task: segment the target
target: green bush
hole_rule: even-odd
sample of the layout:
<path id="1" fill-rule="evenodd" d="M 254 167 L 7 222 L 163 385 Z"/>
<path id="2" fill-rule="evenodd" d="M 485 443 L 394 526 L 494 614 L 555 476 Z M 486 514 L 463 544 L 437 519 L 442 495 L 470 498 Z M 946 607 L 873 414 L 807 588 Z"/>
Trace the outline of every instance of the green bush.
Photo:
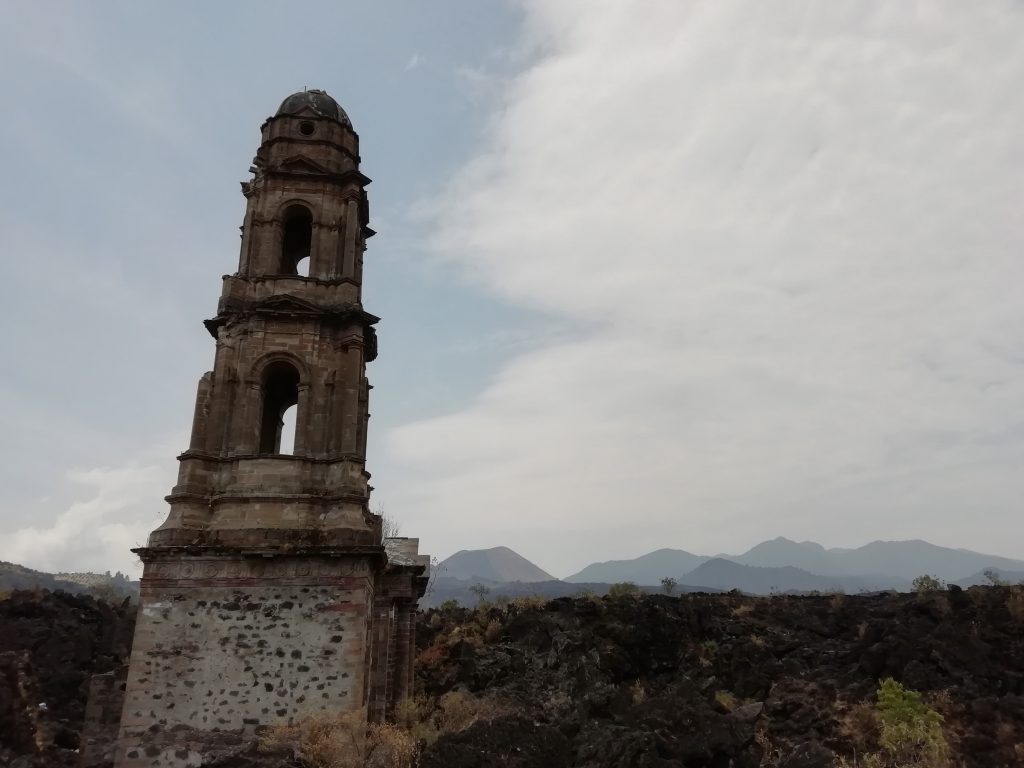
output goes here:
<path id="1" fill-rule="evenodd" d="M 912 583 L 912 587 L 916 593 L 921 594 L 932 592 L 945 590 L 946 586 L 941 580 L 934 576 L 928 574 L 924 574 L 915 578 Z"/>
<path id="2" fill-rule="evenodd" d="M 877 694 L 877 709 L 880 725 L 879 744 L 896 765 L 937 767 L 948 765 L 949 749 L 942 730 L 943 716 L 926 704 L 919 692 L 909 690 L 890 677 L 880 682 Z"/>

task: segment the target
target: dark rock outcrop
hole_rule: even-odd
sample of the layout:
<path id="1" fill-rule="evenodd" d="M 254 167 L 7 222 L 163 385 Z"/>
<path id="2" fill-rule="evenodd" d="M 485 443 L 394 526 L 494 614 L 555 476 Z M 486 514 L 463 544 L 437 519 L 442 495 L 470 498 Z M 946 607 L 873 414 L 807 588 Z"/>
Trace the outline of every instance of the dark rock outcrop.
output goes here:
<path id="1" fill-rule="evenodd" d="M 957 762 L 969 768 L 1011 768 L 1024 758 L 1024 592 L 1019 588 L 978 588 L 920 595 L 884 594 L 870 596 L 750 597 L 737 594 L 668 596 L 652 595 L 620 599 L 557 599 L 539 607 L 432 611 L 422 615 L 418 630 L 420 689 L 433 698 L 455 689 L 504 701 L 513 714 L 442 739 L 425 750 L 424 764 L 479 765 L 502 765 L 507 746 L 495 735 L 514 730 L 531 744 L 535 734 L 563 757 L 548 756 L 550 766 L 611 767 L 752 768 L 765 764 L 804 768 L 828 768 L 839 754 L 849 757 L 876 736 L 850 714 L 872 707 L 879 680 L 890 676 L 921 692 L 945 718 L 945 733 Z"/>
<path id="2" fill-rule="evenodd" d="M 79 743 L 90 681 L 93 674 L 111 672 L 128 658 L 134 624 L 134 609 L 125 604 L 114 606 L 88 596 L 38 590 L 15 592 L 0 602 L 0 765 L 14 764 L 52 768 L 77 765 Z"/>

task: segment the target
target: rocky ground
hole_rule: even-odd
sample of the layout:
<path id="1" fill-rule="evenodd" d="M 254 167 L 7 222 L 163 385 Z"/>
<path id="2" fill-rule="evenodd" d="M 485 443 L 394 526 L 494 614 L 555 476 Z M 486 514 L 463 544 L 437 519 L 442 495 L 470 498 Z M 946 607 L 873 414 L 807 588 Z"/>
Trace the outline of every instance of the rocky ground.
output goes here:
<path id="1" fill-rule="evenodd" d="M 111 671 L 127 659 L 134 627 L 134 610 L 125 605 L 112 605 L 88 596 L 41 590 L 15 592 L 0 601 L 0 766 L 74 766 L 87 697 L 89 680 L 93 674 Z"/>
<path id="2" fill-rule="evenodd" d="M 950 768 L 1006 768 L 1024 765 L 1024 588 L 981 587 L 916 595 L 781 597 L 753 598 L 737 594 L 524 600 L 479 609 L 447 608 L 421 613 L 418 624 L 417 698 L 400 716 L 421 744 L 420 768 L 499 766 L 515 768 L 827 768 L 870 765 L 863 756 L 879 753 L 879 725 L 873 709 L 879 681 L 890 676 L 924 695 L 925 701 L 943 716 L 942 731 L 951 751 Z M 0 603 L 0 766 L 73 766 L 89 676 L 113 669 L 127 657 L 133 612 L 85 597 L 37 592 L 16 594 Z M 252 750 L 221 767 L 283 765 Z M 939 763 L 882 761 L 870 766 L 934 768 Z"/>
<path id="3" fill-rule="evenodd" d="M 421 757 L 421 766 L 455 768 L 490 765 L 548 768 L 552 766 L 698 768 L 830 768 L 845 758 L 848 763 L 879 748 L 874 694 L 881 679 L 891 677 L 924 694 L 925 700 L 944 717 L 943 730 L 952 752 L 950 765 L 977 768 L 1024 766 L 1024 590 L 1018 587 L 979 588 L 915 595 L 784 597 L 750 598 L 738 594 L 628 597 L 616 600 L 558 599 L 540 608 L 510 606 L 477 612 L 459 609 L 424 614 L 418 627 L 418 685 L 432 700 L 457 689 L 506 703 L 508 715 L 439 738 Z"/>

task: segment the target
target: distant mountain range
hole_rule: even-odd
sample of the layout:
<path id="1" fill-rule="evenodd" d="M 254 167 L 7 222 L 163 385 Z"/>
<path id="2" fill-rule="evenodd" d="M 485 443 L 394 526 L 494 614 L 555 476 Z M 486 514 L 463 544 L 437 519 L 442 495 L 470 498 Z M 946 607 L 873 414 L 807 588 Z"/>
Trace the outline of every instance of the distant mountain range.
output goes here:
<path id="1" fill-rule="evenodd" d="M 613 583 L 631 582 L 650 591 L 659 591 L 663 578 L 675 579 L 677 592 L 741 590 L 750 594 L 910 590 L 914 578 L 925 573 L 961 587 L 989 583 L 991 576 L 1009 583 L 1024 583 L 1024 561 L 937 546 L 924 541 L 876 541 L 855 549 L 825 548 L 815 542 L 797 542 L 781 537 L 759 544 L 740 555 L 707 556 L 676 549 L 660 549 L 633 559 L 594 563 L 561 581 L 507 547 L 459 551 L 435 567 L 430 592 L 421 604 L 426 608 L 450 599 L 473 605 L 479 598 L 477 584 L 489 590 L 489 598 L 540 595 L 550 598 L 585 593 L 604 594 Z M 41 588 L 91 593 L 111 599 L 138 593 L 138 582 L 119 574 L 63 573 L 49 574 L 8 563 L 0 563 L 0 590 Z"/>
<path id="2" fill-rule="evenodd" d="M 721 587 L 731 581 L 732 587 L 754 592 L 787 591 L 783 584 L 798 583 L 808 585 L 791 589 L 814 590 L 842 589 L 849 591 L 884 589 L 907 589 L 916 576 L 928 574 L 962 586 L 986 582 L 984 570 L 991 569 L 1008 581 L 1016 581 L 1015 574 L 1024 571 L 1024 561 L 934 545 L 924 541 L 876 541 L 854 549 L 827 549 L 814 542 L 797 542 L 781 537 L 758 544 L 741 555 L 702 556 L 681 550 L 662 549 L 634 559 L 592 564 L 564 580 L 570 582 L 597 582 L 632 581 L 638 584 L 657 584 L 665 577 L 674 578 L 681 583 Z M 755 584 L 762 585 L 759 589 L 749 588 Z"/>
<path id="3" fill-rule="evenodd" d="M 478 583 L 490 590 L 489 596 L 505 595 L 509 597 L 536 594 L 552 597 L 571 595 L 584 591 L 603 594 L 612 583 L 629 582 L 656 591 L 665 577 L 675 579 L 677 592 L 739 590 L 754 594 L 817 592 L 868 592 L 886 590 L 909 591 L 914 578 L 925 573 L 961 587 L 989 583 L 989 573 L 1006 582 L 1024 582 L 1024 561 L 937 546 L 924 541 L 876 541 L 855 549 L 825 548 L 815 542 L 797 542 L 781 537 L 757 545 L 740 555 L 701 555 L 677 549 L 660 549 L 633 559 L 594 563 L 560 581 L 506 547 L 483 550 L 463 550 L 439 564 L 433 583 L 435 589 L 425 605 L 433 605 L 450 598 L 470 605 L 479 598 L 469 589 Z"/>

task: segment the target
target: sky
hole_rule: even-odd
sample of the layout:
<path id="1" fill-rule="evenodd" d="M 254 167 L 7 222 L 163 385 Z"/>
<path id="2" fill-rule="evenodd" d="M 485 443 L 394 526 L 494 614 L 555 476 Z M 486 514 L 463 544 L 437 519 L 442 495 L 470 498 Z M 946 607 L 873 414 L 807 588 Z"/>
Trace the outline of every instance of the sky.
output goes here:
<path id="1" fill-rule="evenodd" d="M 216 3 L 44 2 L 0 4 L 0 248 L 7 276 L 0 376 L 0 558 L 44 570 L 138 570 L 133 548 L 163 519 L 179 452 L 187 446 L 196 380 L 212 365 L 214 346 L 200 321 L 215 314 L 221 276 L 235 269 L 244 201 L 238 188 L 259 142 L 259 125 L 291 91 L 321 87 L 340 100 L 359 132 L 375 230 L 366 259 L 364 305 L 380 317 L 381 356 L 370 366 L 372 503 L 440 559 L 458 550 L 506 545 L 560 577 L 593 563 L 673 547 L 700 553 L 738 552 L 775 535 L 847 547 L 878 539 L 913 539 L 1024 559 L 1024 142 L 1024 6 L 1018 2 L 650 0 L 642 5 L 598 0 Z"/>

